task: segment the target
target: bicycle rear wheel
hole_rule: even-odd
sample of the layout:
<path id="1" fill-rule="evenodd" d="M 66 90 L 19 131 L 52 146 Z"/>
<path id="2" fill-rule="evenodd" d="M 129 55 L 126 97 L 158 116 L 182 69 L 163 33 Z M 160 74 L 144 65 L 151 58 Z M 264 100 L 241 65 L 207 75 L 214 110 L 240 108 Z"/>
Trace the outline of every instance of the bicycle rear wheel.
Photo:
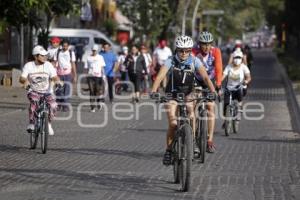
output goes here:
<path id="1" fill-rule="evenodd" d="M 181 128 L 181 133 L 178 139 L 178 141 L 180 149 L 180 153 L 179 158 L 180 158 L 179 171 L 179 178 L 181 186 L 181 190 L 185 192 L 189 190 L 191 182 L 191 175 L 192 155 L 192 128 L 187 124 Z"/>
<path id="2" fill-rule="evenodd" d="M 48 117 L 48 113 L 46 112 L 44 112 L 42 118 L 41 139 L 41 145 L 42 153 L 45 154 L 47 150 L 48 136 L 49 131 L 48 130 L 48 122 L 49 124 Z"/>
<path id="3" fill-rule="evenodd" d="M 38 139 L 38 135 L 39 135 L 36 129 L 34 131 L 30 132 L 30 149 L 35 149 L 37 145 Z"/>
<path id="4" fill-rule="evenodd" d="M 178 154 L 179 156 L 179 150 L 178 152 L 179 148 L 178 141 L 174 141 L 174 143 L 172 155 L 173 172 L 174 178 L 174 183 L 179 183 L 179 159 Z"/>
<path id="5" fill-rule="evenodd" d="M 198 134 L 198 139 L 197 144 L 199 145 L 200 153 L 200 162 L 203 163 L 205 162 L 205 156 L 207 145 L 208 127 L 207 121 L 208 117 L 208 114 L 206 110 L 203 110 L 200 116 L 201 118 L 202 119 L 198 120 L 198 130 L 197 136 Z"/>
<path id="6" fill-rule="evenodd" d="M 231 112 L 229 104 L 226 109 L 225 118 L 225 135 L 228 136 L 232 133 L 232 117 Z"/>

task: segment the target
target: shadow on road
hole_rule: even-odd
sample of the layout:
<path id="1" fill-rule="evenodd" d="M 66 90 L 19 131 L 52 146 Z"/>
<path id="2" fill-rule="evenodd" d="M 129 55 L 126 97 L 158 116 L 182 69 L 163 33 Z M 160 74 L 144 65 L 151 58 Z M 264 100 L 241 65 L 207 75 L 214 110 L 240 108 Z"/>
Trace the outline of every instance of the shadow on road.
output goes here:
<path id="1" fill-rule="evenodd" d="M 163 152 L 152 152 L 132 151 L 128 151 L 112 149 L 107 149 L 83 148 L 75 149 L 67 148 L 51 148 L 48 150 L 53 151 L 55 151 L 60 152 L 73 154 L 88 155 L 111 155 L 120 156 L 129 157 L 137 159 L 141 159 L 145 160 L 161 158 L 163 154 Z"/>
<path id="2" fill-rule="evenodd" d="M 240 141 L 253 142 L 266 142 L 283 143 L 299 143 L 300 141 L 300 139 L 269 139 L 265 137 L 261 137 L 263 138 L 227 138 L 230 140 Z"/>
<path id="3" fill-rule="evenodd" d="M 180 193 L 176 185 L 167 185 L 168 181 L 164 180 L 160 178 L 143 176 L 119 174 L 115 173 L 89 173 L 63 170 L 49 169 L 29 169 L 7 168 L 0 168 L 0 171 L 3 175 L 4 173 L 12 174 L 18 179 L 22 179 L 22 184 L 35 184 L 47 187 L 55 188 L 57 192 L 68 191 L 73 191 L 91 193 L 96 190 L 101 190 L 119 192 L 125 191 L 149 196 L 158 197 L 161 199 L 170 199 L 176 195 L 184 194 L 185 199 L 192 199 L 193 197 L 192 193 Z"/>

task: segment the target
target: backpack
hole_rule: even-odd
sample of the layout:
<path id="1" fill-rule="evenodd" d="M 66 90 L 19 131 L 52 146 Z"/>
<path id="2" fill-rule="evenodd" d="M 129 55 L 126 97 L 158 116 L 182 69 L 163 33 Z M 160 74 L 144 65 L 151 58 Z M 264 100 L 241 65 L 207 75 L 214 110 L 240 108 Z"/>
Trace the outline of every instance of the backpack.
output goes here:
<path id="1" fill-rule="evenodd" d="M 63 49 L 58 49 L 57 52 L 56 57 L 58 62 L 58 58 L 59 54 L 62 50 Z M 68 51 L 69 51 L 71 63 L 72 61 L 72 50 L 69 49 Z"/>
<path id="2" fill-rule="evenodd" d="M 174 55 L 172 61 L 172 66 L 170 69 L 170 73 L 168 83 L 166 89 L 166 93 L 170 93 L 175 94 L 182 93 L 185 95 L 187 95 L 192 92 L 194 86 L 194 82 L 195 78 L 194 79 L 195 67 L 195 58 L 193 58 L 193 63 L 190 65 L 184 65 L 184 68 L 181 68 L 178 60 L 177 60 Z"/>

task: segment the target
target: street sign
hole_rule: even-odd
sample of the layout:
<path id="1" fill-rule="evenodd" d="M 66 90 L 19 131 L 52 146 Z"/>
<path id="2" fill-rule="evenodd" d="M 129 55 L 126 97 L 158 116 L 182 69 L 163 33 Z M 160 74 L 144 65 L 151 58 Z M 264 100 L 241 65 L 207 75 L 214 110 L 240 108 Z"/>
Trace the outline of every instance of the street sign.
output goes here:
<path id="1" fill-rule="evenodd" d="M 223 15 L 224 14 L 224 10 L 205 10 L 201 13 L 204 15 Z"/>

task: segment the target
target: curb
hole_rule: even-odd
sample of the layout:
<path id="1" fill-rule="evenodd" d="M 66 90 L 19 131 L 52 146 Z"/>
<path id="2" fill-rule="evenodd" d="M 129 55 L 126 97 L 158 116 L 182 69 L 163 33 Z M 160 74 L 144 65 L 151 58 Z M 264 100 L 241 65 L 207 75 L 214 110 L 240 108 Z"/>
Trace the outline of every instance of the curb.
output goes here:
<path id="1" fill-rule="evenodd" d="M 297 100 L 296 95 L 293 88 L 292 83 L 288 76 L 284 67 L 279 61 L 276 55 L 277 54 L 273 54 L 276 61 L 276 67 L 277 67 L 279 71 L 285 88 L 286 88 L 287 96 L 287 104 L 290 111 L 292 128 L 294 132 L 300 133 L 300 110 L 299 105 Z"/>

